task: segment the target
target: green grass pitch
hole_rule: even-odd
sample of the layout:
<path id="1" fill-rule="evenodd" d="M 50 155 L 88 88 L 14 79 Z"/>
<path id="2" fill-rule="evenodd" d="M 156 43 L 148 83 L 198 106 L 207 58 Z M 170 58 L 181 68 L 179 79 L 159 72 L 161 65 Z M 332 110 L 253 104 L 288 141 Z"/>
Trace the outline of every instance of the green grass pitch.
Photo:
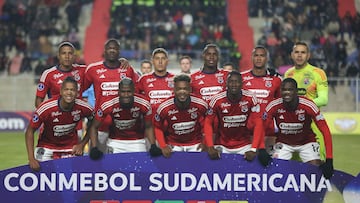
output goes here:
<path id="1" fill-rule="evenodd" d="M 360 163 L 358 160 L 357 154 L 360 149 L 359 147 L 360 139 L 360 135 L 333 135 L 334 161 L 334 165 L 335 169 L 343 171 L 356 176 L 360 173 Z M 27 156 L 25 144 L 25 140 L 24 133 L 16 132 L 18 133 L 0 133 L 0 170 L 2 170 L 18 166 L 27 164 Z"/>

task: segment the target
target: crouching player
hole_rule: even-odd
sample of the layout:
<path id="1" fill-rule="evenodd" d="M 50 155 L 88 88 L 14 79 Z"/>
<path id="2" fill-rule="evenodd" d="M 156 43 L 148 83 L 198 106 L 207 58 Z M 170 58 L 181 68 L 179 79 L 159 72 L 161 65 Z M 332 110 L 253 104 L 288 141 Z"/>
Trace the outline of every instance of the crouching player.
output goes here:
<path id="1" fill-rule="evenodd" d="M 87 118 L 91 120 L 93 110 L 91 106 L 84 101 L 75 98 L 78 96 L 78 86 L 77 82 L 74 78 L 69 76 L 63 82 L 60 91 L 60 97 L 47 100 L 40 105 L 35 112 L 32 119 L 27 127 L 25 135 L 27 151 L 30 168 L 35 171 L 39 171 L 40 169 L 39 161 L 45 161 L 59 158 L 63 158 L 78 155 L 82 155 L 84 147 L 89 139 L 87 135 L 79 142 L 76 127 L 78 123 L 82 121 L 83 118 Z M 34 152 L 34 132 L 43 124 L 44 129 L 39 136 L 37 145 Z"/>
<path id="2" fill-rule="evenodd" d="M 220 152 L 238 154 L 242 154 L 247 161 L 252 161 L 259 151 L 259 161 L 266 166 L 271 159 L 267 153 L 265 152 L 263 139 L 265 134 L 260 112 L 260 106 L 257 101 L 256 97 L 247 91 L 242 91 L 242 79 L 241 74 L 237 71 L 233 71 L 228 74 L 226 84 L 228 89 L 212 97 L 209 104 L 210 110 L 205 120 L 205 132 L 206 142 L 208 146 L 208 152 L 211 159 L 216 159 L 220 158 Z M 214 139 L 213 135 L 214 130 L 220 133 Z M 214 121 L 216 118 L 219 122 L 219 124 L 215 126 Z M 253 133 L 253 141 L 251 141 L 252 131 Z"/>
<path id="3" fill-rule="evenodd" d="M 268 129 L 267 132 L 275 132 L 276 142 L 274 149 L 273 158 L 277 158 L 281 159 L 290 160 L 294 152 L 298 152 L 302 161 L 319 166 L 323 173 L 324 177 L 328 179 L 332 177 L 333 173 L 333 163 L 332 140 L 329 128 L 323 116 L 313 101 L 302 96 L 298 96 L 297 89 L 297 82 L 291 78 L 287 78 L 283 80 L 281 87 L 281 98 L 276 99 L 269 103 L 266 108 L 263 117 L 265 124 Z M 326 152 L 326 160 L 323 164 L 320 159 L 319 145 L 316 141 L 315 134 L 311 128 L 312 119 L 314 121 L 324 137 Z M 275 127 L 274 125 L 273 117 L 275 120 Z"/>
<path id="4" fill-rule="evenodd" d="M 100 159 L 103 153 L 97 148 L 98 138 L 98 130 L 105 118 L 110 115 L 112 122 L 109 128 L 109 138 L 107 141 L 107 153 L 143 152 L 148 151 L 146 146 L 145 135 L 147 136 L 151 145 L 149 152 L 151 156 L 157 156 L 161 155 L 161 150 L 156 146 L 153 126 L 151 117 L 152 111 L 149 101 L 143 96 L 135 93 L 135 87 L 133 81 L 128 78 L 124 78 L 119 83 L 118 96 L 108 101 L 103 103 L 97 111 L 89 131 L 91 142 L 90 158 L 94 160 Z"/>

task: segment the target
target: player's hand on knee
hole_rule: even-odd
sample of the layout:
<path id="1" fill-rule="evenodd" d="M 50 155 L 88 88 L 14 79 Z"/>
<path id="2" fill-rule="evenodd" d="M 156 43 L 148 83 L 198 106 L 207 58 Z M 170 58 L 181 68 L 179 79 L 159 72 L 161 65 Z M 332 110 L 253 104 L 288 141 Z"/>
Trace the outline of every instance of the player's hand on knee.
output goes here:
<path id="1" fill-rule="evenodd" d="M 334 171 L 333 164 L 333 160 L 331 159 L 326 159 L 325 163 L 324 163 L 320 165 L 320 169 L 322 170 L 323 175 L 326 179 L 330 179 L 333 175 Z"/>
<path id="2" fill-rule="evenodd" d="M 103 154 L 104 153 L 97 148 L 98 147 L 93 147 L 92 149 L 91 147 L 90 153 L 89 155 L 92 160 L 98 160 L 102 158 Z"/>
<path id="3" fill-rule="evenodd" d="M 264 167 L 268 166 L 272 159 L 271 157 L 265 149 L 259 149 L 258 152 L 259 152 L 258 157 L 259 162 L 264 166 L 266 166 Z"/>
<path id="4" fill-rule="evenodd" d="M 162 156 L 160 155 L 162 155 L 162 151 L 159 147 L 158 148 L 156 144 L 151 144 L 151 146 L 149 152 L 152 157 Z"/>
<path id="5" fill-rule="evenodd" d="M 247 161 L 251 161 L 254 160 L 255 156 L 256 158 L 256 152 L 252 151 L 247 151 L 246 153 L 245 151 L 244 157 Z"/>
<path id="6" fill-rule="evenodd" d="M 172 150 L 170 146 L 167 146 L 161 149 L 161 150 L 164 157 L 169 158 L 171 156 Z"/>
<path id="7" fill-rule="evenodd" d="M 204 143 L 200 143 L 197 148 L 197 150 L 202 151 L 202 152 L 207 151 L 207 147 Z"/>
<path id="8" fill-rule="evenodd" d="M 210 159 L 215 160 L 220 159 L 220 152 L 212 146 L 213 147 L 208 147 L 208 154 L 210 158 Z"/>
<path id="9" fill-rule="evenodd" d="M 33 159 L 29 161 L 29 165 L 32 170 L 36 172 L 40 171 L 40 165 L 38 160 L 34 159 Z"/>

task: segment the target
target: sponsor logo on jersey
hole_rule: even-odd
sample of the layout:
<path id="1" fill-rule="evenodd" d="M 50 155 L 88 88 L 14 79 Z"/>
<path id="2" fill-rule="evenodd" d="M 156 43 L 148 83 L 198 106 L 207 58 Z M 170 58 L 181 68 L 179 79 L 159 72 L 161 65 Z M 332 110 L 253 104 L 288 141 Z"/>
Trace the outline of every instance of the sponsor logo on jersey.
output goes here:
<path id="1" fill-rule="evenodd" d="M 194 107 L 190 109 L 189 108 L 188 113 L 192 113 L 197 111 L 199 109 L 195 107 Z"/>
<path id="2" fill-rule="evenodd" d="M 76 111 L 72 111 L 71 114 L 73 116 L 81 113 L 81 111 L 79 110 L 74 110 Z"/>
<path id="3" fill-rule="evenodd" d="M 95 71 L 97 72 L 95 73 L 99 74 L 103 73 L 107 71 L 107 69 L 102 68 Z"/>
<path id="4" fill-rule="evenodd" d="M 197 80 L 205 77 L 205 75 L 201 75 L 203 74 L 195 76 L 195 80 Z"/>
<path id="5" fill-rule="evenodd" d="M 152 99 L 163 98 L 167 98 L 171 96 L 172 96 L 172 92 L 169 90 L 153 90 L 149 92 L 149 97 Z"/>
<path id="6" fill-rule="evenodd" d="M 170 110 L 169 109 L 168 114 L 169 116 L 175 114 L 179 112 L 178 110 L 174 109 Z"/>
<path id="7" fill-rule="evenodd" d="M 102 82 L 100 86 L 102 90 L 118 90 L 118 82 Z"/>
<path id="8" fill-rule="evenodd" d="M 256 97 L 263 98 L 267 98 L 269 96 L 269 92 L 268 90 L 260 89 L 249 89 L 250 92 L 254 93 Z"/>
<path id="9" fill-rule="evenodd" d="M 136 119 L 124 120 L 120 120 L 114 119 L 114 123 L 117 129 L 118 128 L 119 130 L 123 130 L 133 128 L 131 127 L 135 126 L 136 122 Z"/>
<path id="10" fill-rule="evenodd" d="M 70 123 L 72 124 L 56 125 L 53 127 L 54 135 L 55 136 L 61 136 L 66 135 L 72 132 L 74 129 L 76 125 L 76 123 Z"/>
<path id="11" fill-rule="evenodd" d="M 303 109 L 298 109 L 300 110 L 296 110 L 295 113 L 296 115 L 300 114 L 304 114 L 305 112 L 305 110 Z"/>
<path id="12" fill-rule="evenodd" d="M 191 121 L 187 122 L 182 122 L 173 124 L 172 126 L 174 130 L 183 130 L 190 129 L 194 127 L 196 123 L 195 121 Z"/>
<path id="13" fill-rule="evenodd" d="M 62 112 L 56 111 L 57 112 L 53 112 L 52 111 L 51 116 L 54 117 L 62 115 Z"/>
<path id="14" fill-rule="evenodd" d="M 147 80 L 146 78 L 146 83 L 150 83 L 156 81 L 158 79 L 154 78 L 148 78 Z"/>
<path id="15" fill-rule="evenodd" d="M 254 78 L 253 76 L 247 76 L 243 77 L 243 80 L 250 80 Z"/>
<path id="16" fill-rule="evenodd" d="M 227 107 L 231 106 L 231 104 L 227 102 L 225 103 L 221 103 L 221 108 Z"/>
<path id="17" fill-rule="evenodd" d="M 222 87 L 220 86 L 213 86 L 211 87 L 205 87 L 200 89 L 200 93 L 202 96 L 211 95 L 217 94 L 218 92 L 222 91 Z"/>
<path id="18" fill-rule="evenodd" d="M 283 123 L 285 122 L 279 124 L 279 128 L 283 130 L 298 130 L 303 128 L 303 124 L 301 123 Z"/>
<path id="19" fill-rule="evenodd" d="M 245 115 L 235 115 L 233 116 L 224 116 L 223 118 L 223 122 L 231 123 L 238 122 L 236 123 L 245 122 L 247 118 L 247 116 Z"/>
<path id="20" fill-rule="evenodd" d="M 54 74 L 53 77 L 55 80 L 63 76 L 63 74 L 61 73 L 56 73 L 58 74 Z"/>

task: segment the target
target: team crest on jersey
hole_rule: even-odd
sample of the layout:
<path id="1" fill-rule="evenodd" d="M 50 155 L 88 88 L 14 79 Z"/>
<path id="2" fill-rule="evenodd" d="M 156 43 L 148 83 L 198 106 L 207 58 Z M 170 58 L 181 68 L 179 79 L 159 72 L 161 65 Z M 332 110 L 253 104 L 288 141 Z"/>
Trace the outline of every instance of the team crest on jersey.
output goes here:
<path id="1" fill-rule="evenodd" d="M 196 112 L 192 112 L 190 115 L 191 119 L 196 119 L 198 116 Z"/>
<path id="2" fill-rule="evenodd" d="M 265 120 L 266 120 L 268 116 L 267 112 L 264 112 L 262 116 L 262 119 Z"/>
<path id="3" fill-rule="evenodd" d="M 97 112 L 97 115 L 100 117 L 104 116 L 103 115 L 102 109 L 101 111 L 100 108 Z"/>
<path id="4" fill-rule="evenodd" d="M 80 80 L 80 76 L 77 72 L 74 76 L 74 78 L 77 82 L 78 81 Z"/>
<path id="5" fill-rule="evenodd" d="M 305 119 L 305 115 L 303 114 L 299 114 L 298 117 L 299 122 L 300 121 L 304 121 Z"/>
<path id="6" fill-rule="evenodd" d="M 39 83 L 38 86 L 38 88 L 36 88 L 40 91 L 43 91 L 45 87 L 43 83 Z"/>
<path id="7" fill-rule="evenodd" d="M 272 82 L 270 81 L 265 81 L 265 86 L 268 87 L 272 87 Z"/>
<path id="8" fill-rule="evenodd" d="M 241 105 L 241 111 L 245 113 L 246 112 L 248 111 L 248 106 L 247 105 L 243 105 L 242 107 Z"/>
<path id="9" fill-rule="evenodd" d="M 79 121 L 80 119 L 80 114 L 75 114 L 73 118 L 73 121 Z"/>
<path id="10" fill-rule="evenodd" d="M 120 73 L 120 79 L 123 79 L 127 77 L 126 74 L 127 73 Z"/>
<path id="11" fill-rule="evenodd" d="M 138 118 L 140 114 L 140 112 L 139 111 L 136 111 L 132 112 L 132 117 L 134 118 Z"/>
<path id="12" fill-rule="evenodd" d="M 168 87 L 170 88 L 174 88 L 174 84 L 173 81 L 168 81 Z"/>
<path id="13" fill-rule="evenodd" d="M 36 114 L 34 114 L 32 120 L 34 123 L 38 122 L 39 120 L 39 116 Z"/>
<path id="14" fill-rule="evenodd" d="M 209 115 L 212 115 L 213 113 L 213 109 L 211 108 L 210 107 L 207 111 L 208 116 Z"/>
<path id="15" fill-rule="evenodd" d="M 304 80 L 304 84 L 307 85 L 311 82 L 310 81 L 309 78 L 305 78 Z"/>
<path id="16" fill-rule="evenodd" d="M 224 80 L 223 77 L 217 77 L 218 83 L 222 84 L 223 82 L 224 84 Z"/>

